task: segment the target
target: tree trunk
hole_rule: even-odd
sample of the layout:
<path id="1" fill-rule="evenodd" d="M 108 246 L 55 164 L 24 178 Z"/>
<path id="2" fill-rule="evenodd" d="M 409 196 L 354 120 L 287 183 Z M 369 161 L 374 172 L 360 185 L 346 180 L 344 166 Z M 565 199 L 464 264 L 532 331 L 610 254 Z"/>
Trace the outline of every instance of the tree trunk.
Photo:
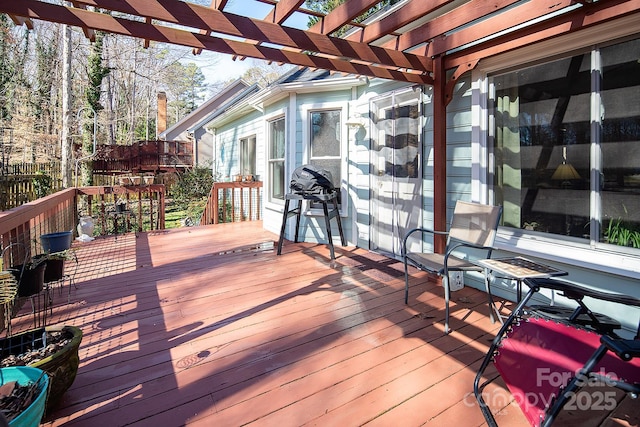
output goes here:
<path id="1" fill-rule="evenodd" d="M 61 140 L 62 138 L 61 160 L 62 182 L 63 188 L 68 188 L 73 185 L 72 178 L 72 164 L 73 150 L 70 135 L 71 84 L 71 28 L 67 25 L 63 25 L 63 56 L 62 87 L 62 119 Z"/>

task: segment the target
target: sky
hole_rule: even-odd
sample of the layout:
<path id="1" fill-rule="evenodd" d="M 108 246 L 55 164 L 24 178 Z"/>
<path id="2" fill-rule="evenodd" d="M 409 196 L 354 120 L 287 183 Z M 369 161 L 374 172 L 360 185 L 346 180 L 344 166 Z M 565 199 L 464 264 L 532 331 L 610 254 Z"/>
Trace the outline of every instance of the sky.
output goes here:
<path id="1" fill-rule="evenodd" d="M 249 57 L 243 61 L 237 60 L 233 60 L 231 55 L 208 51 L 204 51 L 200 54 L 186 57 L 184 63 L 193 62 L 200 67 L 206 79 L 206 84 L 213 84 L 217 82 L 238 78 L 249 68 L 256 66 L 257 62 Z M 256 0 L 230 0 L 225 8 L 225 11 L 247 17 L 262 19 L 270 12 L 272 6 L 260 2 Z M 301 14 L 295 14 L 285 22 L 285 25 L 301 29 L 306 29 L 308 19 L 307 15 Z M 211 0 L 190 0 L 208 6 Z"/>

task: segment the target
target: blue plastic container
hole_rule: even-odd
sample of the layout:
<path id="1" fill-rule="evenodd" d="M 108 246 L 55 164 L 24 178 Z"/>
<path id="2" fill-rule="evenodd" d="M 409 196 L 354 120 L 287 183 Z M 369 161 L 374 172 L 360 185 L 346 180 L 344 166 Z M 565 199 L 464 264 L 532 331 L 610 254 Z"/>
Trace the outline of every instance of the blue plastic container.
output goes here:
<path id="1" fill-rule="evenodd" d="M 39 426 L 45 410 L 45 406 L 49 385 L 49 379 L 47 374 L 42 375 L 44 371 L 38 368 L 23 366 L 17 366 L 13 367 L 0 368 L 0 383 L 4 384 L 15 380 L 21 386 L 38 381 L 39 392 L 33 402 L 19 415 L 9 422 L 9 426 L 14 427 L 34 427 Z"/>
<path id="2" fill-rule="evenodd" d="M 44 253 L 51 253 L 60 252 L 69 249 L 71 246 L 73 236 L 71 231 L 66 231 L 54 233 L 44 234 L 40 236 L 41 243 Z"/>

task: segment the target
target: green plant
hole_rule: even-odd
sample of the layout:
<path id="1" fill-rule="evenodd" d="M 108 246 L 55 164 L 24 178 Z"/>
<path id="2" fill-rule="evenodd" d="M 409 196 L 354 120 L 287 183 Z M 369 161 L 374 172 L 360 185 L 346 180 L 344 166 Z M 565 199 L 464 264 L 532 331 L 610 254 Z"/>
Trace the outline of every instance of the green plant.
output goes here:
<path id="1" fill-rule="evenodd" d="M 632 224 L 626 222 L 619 218 L 610 220 L 607 228 L 605 232 L 605 236 L 608 243 L 615 244 L 621 246 L 627 246 L 635 248 L 640 248 L 640 231 L 634 228 Z"/>
<path id="2" fill-rule="evenodd" d="M 207 197 L 214 183 L 214 178 L 210 168 L 202 166 L 196 166 L 179 175 L 179 179 L 170 189 L 172 197 L 178 201 L 184 201 L 201 199 Z"/>
<path id="3" fill-rule="evenodd" d="M 34 191 L 37 198 L 43 197 L 51 193 L 52 185 L 52 178 L 43 171 L 37 171 L 35 176 L 32 180 Z"/>

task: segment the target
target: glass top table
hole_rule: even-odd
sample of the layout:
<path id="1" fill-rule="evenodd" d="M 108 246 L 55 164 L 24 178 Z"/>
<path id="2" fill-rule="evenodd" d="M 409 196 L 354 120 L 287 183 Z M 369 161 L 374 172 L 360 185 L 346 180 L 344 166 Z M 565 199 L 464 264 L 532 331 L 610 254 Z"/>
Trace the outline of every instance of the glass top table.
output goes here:
<path id="1" fill-rule="evenodd" d="M 477 260 L 476 263 L 483 268 L 497 272 L 509 278 L 520 280 L 528 278 L 542 278 L 567 275 L 567 272 L 517 256 L 519 257 L 515 257 Z"/>
<path id="2" fill-rule="evenodd" d="M 502 321 L 502 317 L 494 303 L 490 287 L 491 281 L 489 272 L 497 273 L 497 277 L 513 280 L 516 280 L 517 292 L 517 302 L 520 302 L 522 297 L 522 283 L 524 279 L 531 278 L 546 278 L 556 276 L 564 276 L 569 274 L 565 271 L 536 262 L 520 256 L 516 257 L 512 257 L 489 259 L 480 259 L 473 262 L 485 269 L 484 270 L 486 289 L 489 296 L 491 316 L 492 320 L 494 311 Z"/>

